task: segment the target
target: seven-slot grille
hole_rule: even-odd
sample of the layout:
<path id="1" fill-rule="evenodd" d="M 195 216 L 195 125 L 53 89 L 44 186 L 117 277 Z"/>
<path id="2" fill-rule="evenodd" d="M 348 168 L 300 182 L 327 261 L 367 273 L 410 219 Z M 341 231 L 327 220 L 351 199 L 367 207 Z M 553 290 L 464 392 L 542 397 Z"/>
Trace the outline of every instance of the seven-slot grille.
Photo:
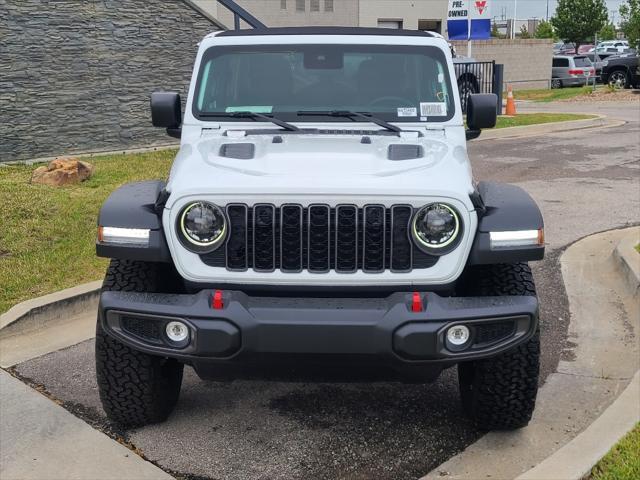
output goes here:
<path id="1" fill-rule="evenodd" d="M 306 207 L 295 204 L 285 204 L 279 207 L 269 204 L 257 204 L 252 207 L 242 204 L 229 204 L 226 209 L 229 226 L 229 233 L 224 246 L 209 254 L 202 254 L 201 258 L 207 265 L 227 268 L 232 271 L 243 271 L 250 269 L 260 272 L 271 272 L 275 270 L 291 273 L 307 270 L 313 273 L 324 273 L 333 270 L 340 273 L 353 273 L 359 270 L 370 273 L 379 273 L 388 270 L 395 272 L 408 272 L 415 268 L 429 268 L 437 262 L 437 257 L 426 254 L 415 247 L 410 238 L 410 224 L 414 211 L 411 205 L 395 205 L 390 208 L 380 205 L 368 205 L 363 208 L 352 205 L 339 205 L 333 208 L 325 204 L 313 204 Z"/>

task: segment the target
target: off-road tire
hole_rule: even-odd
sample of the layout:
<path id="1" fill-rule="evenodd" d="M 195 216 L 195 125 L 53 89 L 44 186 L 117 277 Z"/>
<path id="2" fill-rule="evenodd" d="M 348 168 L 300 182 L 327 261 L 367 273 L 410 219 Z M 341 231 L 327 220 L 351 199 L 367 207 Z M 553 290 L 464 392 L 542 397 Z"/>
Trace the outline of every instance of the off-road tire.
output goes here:
<path id="1" fill-rule="evenodd" d="M 458 364 L 459 385 L 464 410 L 481 430 L 510 430 L 525 427 L 529 422 L 534 410 L 538 387 L 540 356 L 540 337 L 538 329 L 529 340 L 515 348 L 492 358 Z M 515 264 L 500 264 L 474 267 L 466 279 L 466 294 L 479 296 L 536 295 L 535 286 L 530 268 L 525 262 Z"/>
<path id="2" fill-rule="evenodd" d="M 124 427 L 137 427 L 166 420 L 176 405 L 179 395 L 183 373 L 183 365 L 174 360 L 150 355 L 134 350 L 107 334 L 98 320 L 97 324 L 95 346 L 96 370 L 99 393 L 104 410 L 109 418 Z M 102 289 L 104 291 L 163 292 L 172 276 L 164 270 L 168 267 L 158 264 L 124 260 L 112 260 L 107 270 Z"/>

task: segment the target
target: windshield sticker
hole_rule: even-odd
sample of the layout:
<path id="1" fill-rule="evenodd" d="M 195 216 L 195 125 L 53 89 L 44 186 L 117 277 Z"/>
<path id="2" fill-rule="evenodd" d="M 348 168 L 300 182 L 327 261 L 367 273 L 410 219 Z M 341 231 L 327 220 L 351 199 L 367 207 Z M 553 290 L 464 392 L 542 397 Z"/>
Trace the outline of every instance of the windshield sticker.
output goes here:
<path id="1" fill-rule="evenodd" d="M 440 117 L 447 116 L 447 104 L 443 102 L 420 102 L 420 110 L 421 116 L 434 117 Z"/>
<path id="2" fill-rule="evenodd" d="M 443 73 L 439 73 L 438 76 L 438 82 L 440 83 L 444 83 L 444 75 Z"/>
<path id="3" fill-rule="evenodd" d="M 401 108 L 397 108 L 397 116 L 400 117 L 416 117 L 417 115 L 417 108 L 413 107 L 399 107 Z"/>
<path id="4" fill-rule="evenodd" d="M 225 112 L 230 113 L 241 112 L 264 113 L 271 113 L 273 109 L 273 106 L 234 106 L 225 108 Z"/>

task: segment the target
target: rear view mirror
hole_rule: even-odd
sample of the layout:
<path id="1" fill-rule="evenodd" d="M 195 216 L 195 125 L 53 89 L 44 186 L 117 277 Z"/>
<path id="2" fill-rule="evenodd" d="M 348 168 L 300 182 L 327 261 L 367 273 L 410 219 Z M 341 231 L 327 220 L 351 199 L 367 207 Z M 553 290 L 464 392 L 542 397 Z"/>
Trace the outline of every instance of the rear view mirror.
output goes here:
<path id="1" fill-rule="evenodd" d="M 495 127 L 497 120 L 497 107 L 498 97 L 494 94 L 471 94 L 468 99 L 467 108 L 467 139 L 478 138 L 482 129 Z"/>
<path id="2" fill-rule="evenodd" d="M 151 107 L 152 124 L 156 127 L 163 127 L 167 129 L 167 134 L 175 138 L 180 138 L 181 134 L 181 129 L 180 127 L 182 118 L 181 111 L 181 105 L 180 94 L 173 92 L 152 92 L 150 103 Z"/>

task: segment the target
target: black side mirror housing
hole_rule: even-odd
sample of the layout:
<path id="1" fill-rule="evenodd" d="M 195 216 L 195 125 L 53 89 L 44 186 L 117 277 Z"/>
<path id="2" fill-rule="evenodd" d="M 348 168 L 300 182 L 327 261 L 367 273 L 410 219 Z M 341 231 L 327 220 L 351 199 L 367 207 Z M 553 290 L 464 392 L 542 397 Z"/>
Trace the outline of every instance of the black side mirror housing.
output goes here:
<path id="1" fill-rule="evenodd" d="M 175 92 L 153 92 L 150 101 L 152 121 L 153 126 L 166 128 L 168 135 L 175 138 L 180 138 L 181 134 L 181 122 L 182 120 L 180 95 Z"/>
<path id="2" fill-rule="evenodd" d="M 494 94 L 471 94 L 468 99 L 467 106 L 467 123 L 468 129 L 466 134 L 467 140 L 479 137 L 482 129 L 495 127 L 497 120 L 498 97 Z"/>

